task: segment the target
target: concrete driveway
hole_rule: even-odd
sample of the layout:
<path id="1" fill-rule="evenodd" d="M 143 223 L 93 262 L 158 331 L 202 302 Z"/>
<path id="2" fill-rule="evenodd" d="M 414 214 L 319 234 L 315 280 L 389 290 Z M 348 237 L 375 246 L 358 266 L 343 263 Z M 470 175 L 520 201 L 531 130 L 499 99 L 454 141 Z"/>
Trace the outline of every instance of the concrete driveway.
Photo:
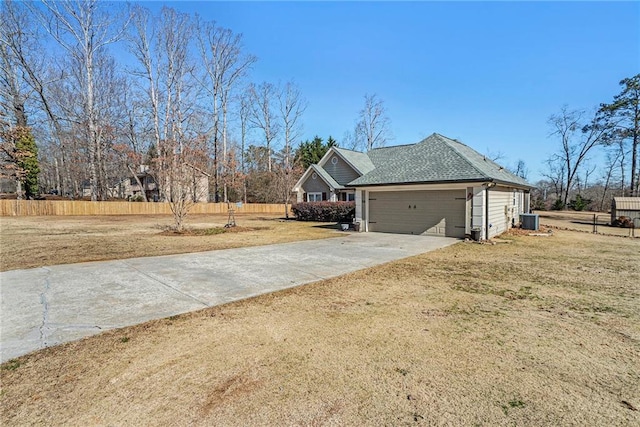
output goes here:
<path id="1" fill-rule="evenodd" d="M 460 240 L 449 238 L 373 233 L 346 233 L 336 238 L 198 253 L 52 266 L 25 270 L 15 270 L 0 273 L 0 358 L 2 362 L 39 349 L 93 335 L 105 330 L 123 327 L 242 299 L 341 275 L 354 271 L 448 246 Z"/>

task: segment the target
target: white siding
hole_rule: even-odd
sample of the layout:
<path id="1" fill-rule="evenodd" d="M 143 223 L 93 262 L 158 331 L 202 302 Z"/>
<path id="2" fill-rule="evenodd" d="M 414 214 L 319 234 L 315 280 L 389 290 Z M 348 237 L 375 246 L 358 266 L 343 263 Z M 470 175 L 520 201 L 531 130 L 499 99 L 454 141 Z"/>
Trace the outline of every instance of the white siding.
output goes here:
<path id="1" fill-rule="evenodd" d="M 488 191 L 489 209 L 489 238 L 499 235 L 508 230 L 510 219 L 512 216 L 510 212 L 513 207 L 513 192 L 508 190 L 492 188 Z"/>
<path id="2" fill-rule="evenodd" d="M 356 190 L 355 193 L 355 200 L 356 208 L 355 217 L 355 221 L 358 222 L 362 223 L 363 221 L 363 202 L 362 204 L 364 190 Z M 360 229 L 363 231 L 365 230 Z"/>
<path id="3" fill-rule="evenodd" d="M 528 199 L 523 190 L 497 187 L 490 189 L 488 193 L 489 203 L 489 238 L 499 235 L 511 228 L 513 224 L 518 224 L 520 221 L 520 213 L 528 213 Z"/>
<path id="4" fill-rule="evenodd" d="M 481 230 L 481 234 L 482 238 L 486 238 L 486 222 L 485 218 L 486 214 L 486 187 L 474 187 L 473 190 L 472 209 L 471 214 L 472 215 L 471 222 L 471 228 L 478 228 Z"/>

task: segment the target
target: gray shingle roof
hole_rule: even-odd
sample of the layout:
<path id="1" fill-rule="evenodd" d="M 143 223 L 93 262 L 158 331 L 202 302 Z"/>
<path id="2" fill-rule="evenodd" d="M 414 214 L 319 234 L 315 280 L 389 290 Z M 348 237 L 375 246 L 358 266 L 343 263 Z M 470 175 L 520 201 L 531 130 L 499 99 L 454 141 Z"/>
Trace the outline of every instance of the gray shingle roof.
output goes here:
<path id="1" fill-rule="evenodd" d="M 365 174 L 369 172 L 374 169 L 374 165 L 369 157 L 366 153 L 335 147 L 333 148 L 340 153 L 346 160 L 362 174 Z"/>
<path id="2" fill-rule="evenodd" d="M 339 184 L 328 172 L 321 167 L 317 166 L 319 165 L 312 164 L 311 167 L 331 188 L 336 189 L 338 189 L 345 188 Z"/>
<path id="3" fill-rule="evenodd" d="M 416 144 L 390 147 L 375 149 L 367 153 L 374 166 L 372 170 L 348 184 L 350 186 L 359 186 L 393 184 L 418 183 L 493 181 L 527 187 L 532 187 L 525 180 L 511 173 L 504 168 L 460 142 L 435 133 Z"/>

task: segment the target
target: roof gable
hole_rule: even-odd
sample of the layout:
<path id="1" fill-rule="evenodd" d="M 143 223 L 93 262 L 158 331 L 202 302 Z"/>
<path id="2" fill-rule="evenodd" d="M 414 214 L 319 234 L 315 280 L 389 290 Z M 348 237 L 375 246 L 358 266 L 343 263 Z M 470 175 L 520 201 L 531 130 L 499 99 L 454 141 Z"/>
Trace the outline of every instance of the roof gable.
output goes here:
<path id="1" fill-rule="evenodd" d="M 293 190 L 296 191 L 301 188 L 304 184 L 314 172 L 332 189 L 341 188 L 343 187 L 338 183 L 323 169 L 317 165 L 313 164 L 309 166 L 309 167 L 295 185 Z"/>
<path id="2" fill-rule="evenodd" d="M 342 156 L 343 159 L 357 172 L 361 175 L 363 175 L 369 172 L 375 168 L 372 162 L 367 153 L 360 152 L 341 148 L 335 147 L 335 151 Z"/>

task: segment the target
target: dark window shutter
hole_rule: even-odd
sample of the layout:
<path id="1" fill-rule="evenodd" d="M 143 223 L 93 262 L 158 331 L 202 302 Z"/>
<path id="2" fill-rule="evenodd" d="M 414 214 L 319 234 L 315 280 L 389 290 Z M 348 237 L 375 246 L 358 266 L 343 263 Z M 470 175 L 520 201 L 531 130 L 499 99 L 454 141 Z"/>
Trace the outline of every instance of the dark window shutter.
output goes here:
<path id="1" fill-rule="evenodd" d="M 322 194 L 322 200 L 325 201 L 327 200 L 327 194 L 328 193 L 324 192 Z"/>

